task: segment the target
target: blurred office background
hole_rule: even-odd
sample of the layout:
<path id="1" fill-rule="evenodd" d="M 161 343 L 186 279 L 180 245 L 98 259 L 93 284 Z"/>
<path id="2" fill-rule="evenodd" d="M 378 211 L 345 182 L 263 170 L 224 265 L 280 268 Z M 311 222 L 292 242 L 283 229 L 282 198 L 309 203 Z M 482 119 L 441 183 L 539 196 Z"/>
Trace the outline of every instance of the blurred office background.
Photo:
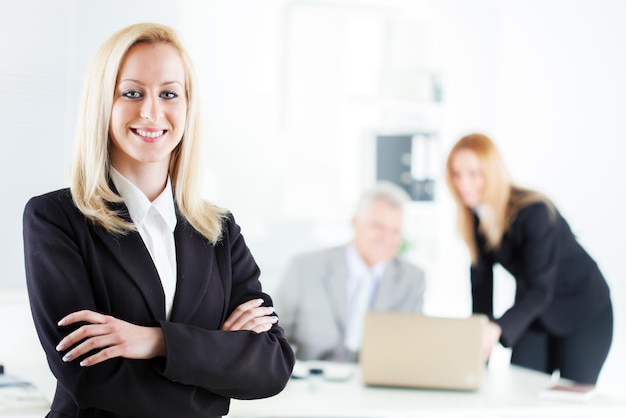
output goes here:
<path id="1" fill-rule="evenodd" d="M 342 243 L 350 237 L 349 219 L 360 191 L 379 177 L 394 176 L 416 197 L 409 207 L 405 231 L 406 255 L 428 272 L 427 314 L 457 316 L 469 314 L 469 258 L 455 230 L 455 210 L 443 177 L 443 164 L 449 147 L 462 135 L 479 130 L 494 137 L 517 183 L 539 189 L 552 197 L 583 244 L 601 266 L 611 287 L 615 306 L 615 343 L 600 381 L 617 383 L 625 370 L 617 355 L 626 349 L 626 267 L 623 241 L 626 234 L 626 179 L 624 118 L 626 90 L 626 1 L 619 0 L 181 0 L 90 1 L 0 0 L 0 125 L 3 129 L 0 157 L 2 204 L 0 208 L 0 297 L 25 301 L 20 215 L 28 197 L 66 186 L 66 176 L 73 144 L 73 130 L 83 74 L 97 47 L 114 31 L 130 23 L 152 20 L 178 28 L 195 62 L 202 88 L 206 142 L 206 196 L 233 211 L 260 266 L 264 286 L 271 294 L 289 257 L 298 252 Z M 29 317 L 23 314 L 18 318 L 0 318 L 0 362 L 34 340 Z M 499 312 L 512 301 L 512 279 L 498 270 Z M 23 360 L 45 364 L 34 346 L 35 357 Z"/>

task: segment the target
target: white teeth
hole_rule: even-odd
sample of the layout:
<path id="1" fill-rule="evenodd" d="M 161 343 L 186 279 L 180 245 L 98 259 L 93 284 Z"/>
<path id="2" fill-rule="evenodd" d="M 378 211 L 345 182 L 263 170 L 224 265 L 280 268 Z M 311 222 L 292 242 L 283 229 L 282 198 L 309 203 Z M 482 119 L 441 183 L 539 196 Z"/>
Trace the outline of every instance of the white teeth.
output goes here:
<path id="1" fill-rule="evenodd" d="M 156 138 L 162 135 L 164 131 L 163 130 L 151 132 L 144 131 L 139 129 L 137 129 L 136 132 L 141 136 L 152 139 Z"/>

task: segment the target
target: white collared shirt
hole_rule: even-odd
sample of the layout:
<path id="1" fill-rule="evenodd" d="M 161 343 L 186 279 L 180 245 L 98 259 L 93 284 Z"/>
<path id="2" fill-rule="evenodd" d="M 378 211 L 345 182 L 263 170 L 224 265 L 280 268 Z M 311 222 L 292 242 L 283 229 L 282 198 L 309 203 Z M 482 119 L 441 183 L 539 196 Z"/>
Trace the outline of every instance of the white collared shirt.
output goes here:
<path id="1" fill-rule="evenodd" d="M 346 257 L 348 281 L 347 280 L 349 302 L 352 296 L 355 292 L 359 281 L 362 277 L 367 276 L 372 278 L 370 284 L 369 301 L 371 306 L 376 290 L 384 274 L 388 262 L 381 262 L 370 268 L 361 257 L 353 244 L 349 244 L 346 248 Z"/>
<path id="2" fill-rule="evenodd" d="M 177 221 L 170 179 L 168 178 L 165 189 L 152 203 L 140 189 L 133 184 L 114 168 L 111 166 L 111 178 L 128 209 L 131 217 L 152 258 L 161 281 L 165 296 L 166 316 L 169 320 L 176 288 L 177 270 L 174 231 Z"/>
<path id="3" fill-rule="evenodd" d="M 349 244 L 346 249 L 347 283 L 347 311 L 346 338 L 345 343 L 346 347 L 353 351 L 359 351 L 362 334 L 362 330 L 365 312 L 371 308 L 377 289 L 386 269 L 388 262 L 381 262 L 370 268 L 358 253 L 353 244 Z M 364 302 L 359 302 L 359 288 L 364 280 L 367 286 L 364 306 L 354 306 Z"/>

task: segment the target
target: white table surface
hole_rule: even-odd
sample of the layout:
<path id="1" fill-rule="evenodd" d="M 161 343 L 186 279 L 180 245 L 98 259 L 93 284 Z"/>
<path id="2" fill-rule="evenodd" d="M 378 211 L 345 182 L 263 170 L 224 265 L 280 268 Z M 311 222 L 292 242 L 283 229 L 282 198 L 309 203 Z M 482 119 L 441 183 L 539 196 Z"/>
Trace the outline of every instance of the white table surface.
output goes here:
<path id="1" fill-rule="evenodd" d="M 600 387 L 596 396 L 587 402 L 546 401 L 538 398 L 538 393 L 554 383 L 549 376 L 513 366 L 504 368 L 488 369 L 481 389 L 472 392 L 416 389 L 371 387 L 362 384 L 357 368 L 351 378 L 345 381 L 329 381 L 322 378 L 292 379 L 281 393 L 271 398 L 255 400 L 233 400 L 228 418 L 390 418 L 436 417 L 441 418 L 540 418 L 544 417 L 593 418 L 626 418 L 626 391 L 621 387 Z M 0 417 L 28 418 L 43 417 L 48 410 L 48 395 L 36 387 L 0 387 Z"/>
<path id="2" fill-rule="evenodd" d="M 470 393 L 432 390 L 375 388 L 363 386 L 357 371 L 351 380 L 342 382 L 291 380 L 283 392 L 272 398 L 249 401 L 233 400 L 228 418 L 282 418 L 355 417 L 370 418 L 375 417 L 396 418 L 430 417 L 445 418 L 451 417 L 470 418 L 540 418 L 544 417 L 591 418 L 601 418 L 626 417 L 626 385 L 619 380 L 601 380 L 596 397 L 584 404 L 539 400 L 538 396 L 539 391 L 551 385 L 552 381 L 549 376 L 510 366 L 488 368 L 483 386 L 479 391 Z M 34 330 L 26 296 L 24 291 L 0 293 L 0 334 L 12 336 L 0 342 L 0 363 L 4 363 L 6 372 L 33 383 L 34 387 L 21 388 L 0 388 L 0 418 L 31 418 L 45 416 L 54 391 L 55 382 L 49 370 Z"/>
<path id="3" fill-rule="evenodd" d="M 501 418 L 560 417 L 585 418 L 626 417 L 626 396 L 622 390 L 599 390 L 595 397 L 585 402 L 555 401 L 540 400 L 538 393 L 554 383 L 550 376 L 517 367 L 511 366 L 506 368 L 488 369 L 481 389 L 472 392 L 395 388 L 370 387 L 363 385 L 357 370 L 351 379 L 343 382 L 327 381 L 320 378 L 296 380 L 292 379 L 283 392 L 271 398 L 250 401 L 232 400 L 229 418 L 311 418 L 316 417 L 402 418 L 425 417 Z"/>

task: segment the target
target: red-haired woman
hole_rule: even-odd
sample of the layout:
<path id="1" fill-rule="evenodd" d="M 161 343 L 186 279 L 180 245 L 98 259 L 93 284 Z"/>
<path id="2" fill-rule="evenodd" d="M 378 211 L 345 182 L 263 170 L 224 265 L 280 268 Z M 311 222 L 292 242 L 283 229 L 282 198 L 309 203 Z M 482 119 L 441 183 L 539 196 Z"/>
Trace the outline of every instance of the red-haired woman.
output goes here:
<path id="1" fill-rule="evenodd" d="M 512 349 L 511 363 L 548 373 L 558 370 L 561 377 L 586 385 L 595 385 L 611 345 L 613 332 L 613 316 L 609 288 L 596 263 L 577 241 L 568 224 L 550 200 L 539 192 L 520 187 L 511 181 L 498 150 L 491 139 L 482 134 L 470 134 L 460 139 L 453 147 L 447 159 L 446 171 L 449 188 L 458 206 L 458 227 L 471 255 L 471 281 L 473 312 L 487 314 L 491 319 L 485 338 L 485 359 L 489 358 L 493 346 L 499 342 Z M 514 304 L 499 318 L 493 317 L 493 266 L 500 263 L 516 280 L 516 292 Z"/>

